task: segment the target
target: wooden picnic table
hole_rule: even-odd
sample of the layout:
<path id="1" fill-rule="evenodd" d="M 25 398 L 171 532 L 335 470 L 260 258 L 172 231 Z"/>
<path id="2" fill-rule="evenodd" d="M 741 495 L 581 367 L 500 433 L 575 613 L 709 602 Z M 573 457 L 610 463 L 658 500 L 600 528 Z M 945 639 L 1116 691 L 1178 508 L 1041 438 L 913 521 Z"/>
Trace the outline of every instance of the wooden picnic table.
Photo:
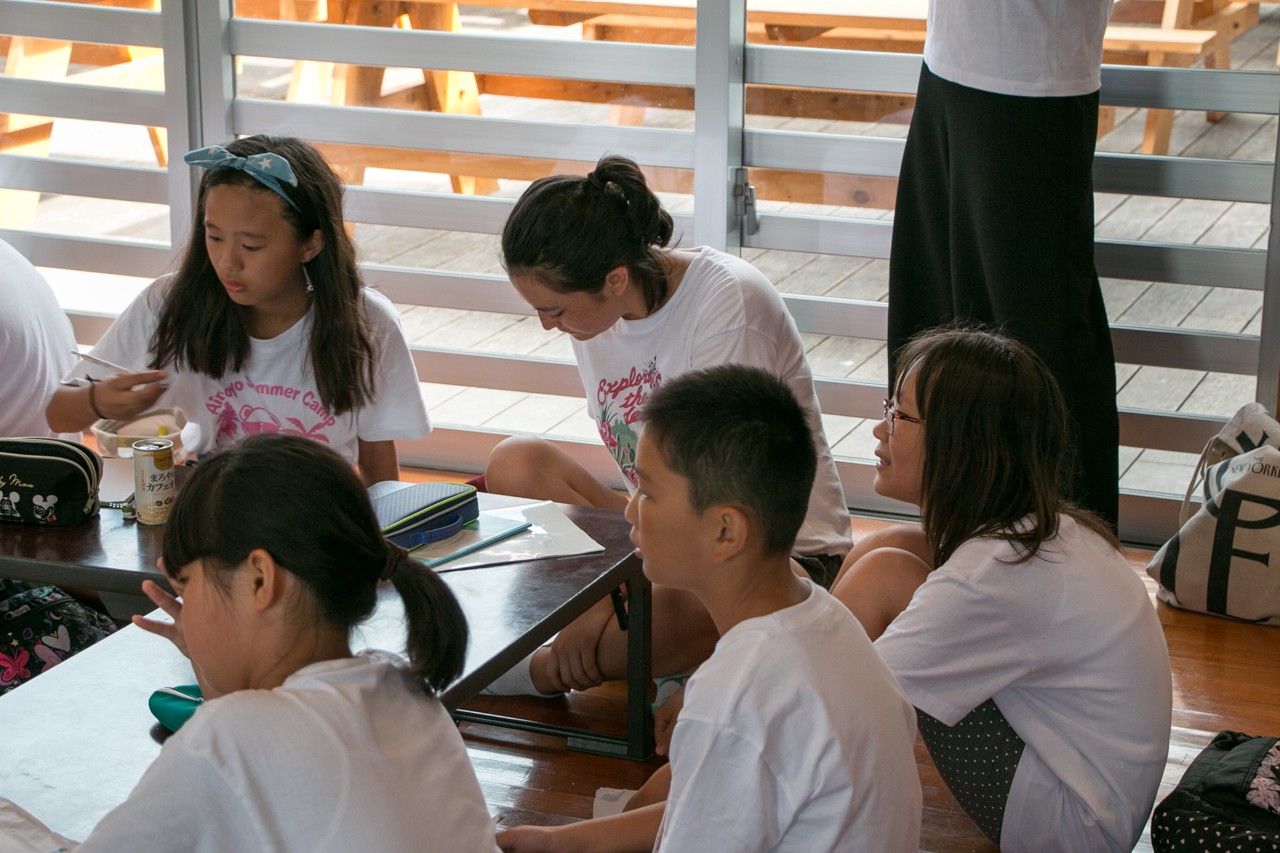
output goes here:
<path id="1" fill-rule="evenodd" d="M 479 116 L 480 93 L 610 105 L 611 124 L 640 125 L 647 107 L 693 110 L 694 88 L 423 69 L 423 83 L 384 93 L 385 68 L 298 60 L 286 96 L 289 101 L 424 110 Z M 1104 42 L 1104 62 L 1184 66 L 1203 59 L 1207 67 L 1229 68 L 1231 38 L 1258 23 L 1257 3 L 1252 0 L 1118 0 Z M 837 49 L 920 53 L 923 49 L 929 0 L 748 0 L 747 39 L 754 43 Z M 584 39 L 691 45 L 695 42 L 696 0 L 646 0 L 637 4 L 610 0 L 485 0 L 485 6 L 527 9 L 532 23 L 559 27 L 582 23 Z M 5 73 L 10 76 L 163 90 L 163 60 L 158 49 L 94 45 L 0 35 L 0 48 L 6 51 Z M 593 164 L 324 143 L 320 147 L 347 183 L 362 184 L 368 166 L 449 174 L 454 192 L 485 195 L 496 190 L 498 178 L 529 180 L 564 171 L 587 171 Z M 458 32 L 461 28 L 457 4 L 438 0 L 236 0 L 236 14 L 246 17 Z M 747 114 L 875 123 L 913 108 L 915 95 L 747 85 Z M 896 178 L 755 168 L 751 177 L 761 199 L 890 209 L 894 206 Z M 46 157 L 54 120 L 40 117 L 0 114 L 0 152 Z M 0 189 L 0 228 L 28 228 L 34 217 L 38 192 Z M 1170 110 L 1149 110 L 1142 152 L 1167 154 L 1172 118 Z M 655 190 L 691 193 L 692 170 L 645 169 Z M 160 0 L 68 0 L 90 4 L 158 9 Z M 148 128 L 159 166 L 168 164 L 165 128 Z M 1114 109 L 1100 110 L 1099 137 L 1114 127 Z M 97 66 L 68 76 L 70 64 Z"/>
<path id="2" fill-rule="evenodd" d="M 479 94 L 610 104 L 611 124 L 641 125 L 646 107 L 693 109 L 694 88 L 424 70 L 424 83 L 384 94 L 381 68 L 352 68 L 328 63 L 298 62 L 287 98 L 353 105 L 420 109 L 479 115 Z M 929 0 L 751 0 L 747 12 L 748 41 L 823 48 L 908 52 L 922 52 Z M 1243 0 L 1121 0 L 1116 9 L 1126 18 L 1109 26 L 1103 46 L 1107 62 L 1188 65 L 1203 57 L 1210 66 L 1228 67 L 1230 37 L 1257 23 L 1257 5 Z M 532 23 L 553 26 L 583 25 L 583 39 L 685 45 L 695 44 L 696 0 L 650 0 L 640 3 L 587 0 L 488 0 L 487 6 L 527 9 Z M 586 171 L 591 165 L 524 158 L 474 156 L 345 145 L 325 145 L 324 150 L 349 183 L 361 183 L 367 165 L 450 173 L 455 192 L 490 193 L 499 177 L 530 180 L 559 171 Z M 458 7 L 433 0 L 241 0 L 241 14 L 265 16 L 276 13 L 303 20 L 302 9 L 331 23 L 459 31 Z M 874 122 L 913 107 L 913 95 L 748 85 L 747 114 Z M 897 185 L 893 178 L 752 169 L 752 179 L 760 199 L 892 208 Z M 1149 117 L 1142 151 L 1166 154 L 1173 113 L 1153 110 Z M 689 193 L 693 174 L 687 169 L 647 170 L 656 190 Z M 1114 127 L 1114 109 L 1101 109 L 1099 137 Z M 471 164 L 471 172 L 456 172 L 463 160 Z"/>

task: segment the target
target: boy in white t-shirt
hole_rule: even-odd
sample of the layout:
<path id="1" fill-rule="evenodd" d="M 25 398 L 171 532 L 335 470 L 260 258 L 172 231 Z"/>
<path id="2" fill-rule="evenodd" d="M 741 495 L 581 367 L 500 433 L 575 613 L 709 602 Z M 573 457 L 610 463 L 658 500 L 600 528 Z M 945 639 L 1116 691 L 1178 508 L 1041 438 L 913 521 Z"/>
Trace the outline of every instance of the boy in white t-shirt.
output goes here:
<path id="1" fill-rule="evenodd" d="M 913 753 L 915 712 L 853 615 L 821 587 L 792 573 L 788 555 L 804 519 L 817 458 L 801 407 L 784 383 L 762 370 L 729 365 L 689 373 L 663 385 L 645 405 L 636 461 L 640 487 L 626 509 L 646 574 L 654 582 L 688 590 L 704 604 L 721 634 L 714 653 L 691 679 L 671 744 L 671 789 L 667 800 L 615 816 L 562 827 L 522 827 L 499 834 L 498 845 L 508 851 L 776 851 L 917 851 L 922 797 Z"/>

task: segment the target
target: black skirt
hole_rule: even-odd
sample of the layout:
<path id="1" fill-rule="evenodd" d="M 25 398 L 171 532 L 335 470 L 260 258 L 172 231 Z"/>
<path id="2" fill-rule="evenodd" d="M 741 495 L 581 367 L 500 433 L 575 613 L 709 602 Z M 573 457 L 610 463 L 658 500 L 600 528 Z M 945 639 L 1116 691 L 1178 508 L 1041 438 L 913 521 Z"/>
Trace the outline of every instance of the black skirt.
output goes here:
<path id="1" fill-rule="evenodd" d="M 891 253 L 888 320 L 891 357 L 914 333 L 960 319 L 974 319 L 1000 329 L 1036 350 L 1057 378 L 1070 410 L 1074 448 L 1072 498 L 1115 525 L 1118 513 L 1118 438 L 1114 359 L 1106 313 L 1093 258 L 1092 162 L 1097 126 L 1098 93 L 1071 97 L 1022 97 L 992 93 L 952 83 L 934 75 L 926 66 L 922 71 L 899 181 Z"/>

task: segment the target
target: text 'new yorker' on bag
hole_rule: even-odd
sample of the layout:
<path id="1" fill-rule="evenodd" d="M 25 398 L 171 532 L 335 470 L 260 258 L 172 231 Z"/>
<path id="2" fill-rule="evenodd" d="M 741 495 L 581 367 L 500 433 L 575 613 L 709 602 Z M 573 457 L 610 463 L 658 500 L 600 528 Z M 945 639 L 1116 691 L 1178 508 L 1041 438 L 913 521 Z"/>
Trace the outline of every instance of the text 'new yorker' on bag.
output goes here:
<path id="1" fill-rule="evenodd" d="M 1182 506 L 1181 529 L 1160 549 L 1147 566 L 1147 573 L 1161 585 L 1156 595 L 1164 602 L 1177 607 L 1262 624 L 1280 625 L 1280 425 L 1260 403 L 1250 403 L 1242 408 L 1204 449 Z M 1189 518 L 1190 498 L 1203 474 L 1202 502 L 1197 512 Z"/>

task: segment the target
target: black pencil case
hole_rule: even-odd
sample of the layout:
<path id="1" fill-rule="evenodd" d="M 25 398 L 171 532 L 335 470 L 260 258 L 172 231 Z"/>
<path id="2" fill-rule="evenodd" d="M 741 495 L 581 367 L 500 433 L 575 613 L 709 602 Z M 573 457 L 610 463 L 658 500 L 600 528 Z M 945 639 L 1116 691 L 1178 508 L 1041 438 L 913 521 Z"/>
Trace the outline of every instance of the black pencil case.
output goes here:
<path id="1" fill-rule="evenodd" d="M 102 473 L 102 462 L 97 453 L 78 443 L 50 437 L 0 438 L 0 520 L 5 522 L 67 526 L 79 524 L 96 515 L 99 508 L 98 492 Z"/>

